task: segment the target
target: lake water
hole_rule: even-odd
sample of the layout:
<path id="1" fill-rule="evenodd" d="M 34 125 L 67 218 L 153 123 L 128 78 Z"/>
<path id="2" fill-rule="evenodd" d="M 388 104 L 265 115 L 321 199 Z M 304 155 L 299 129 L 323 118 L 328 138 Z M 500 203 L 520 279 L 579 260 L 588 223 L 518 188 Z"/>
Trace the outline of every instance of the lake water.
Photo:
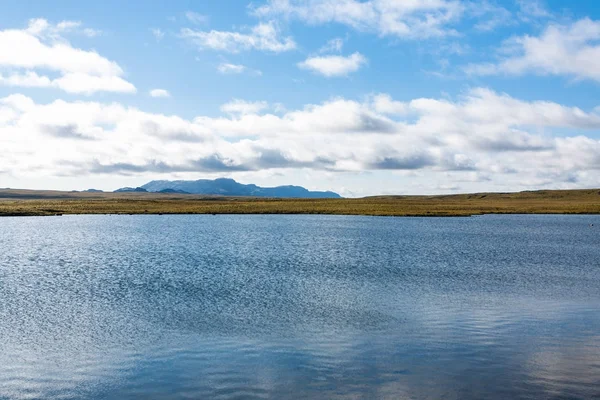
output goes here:
<path id="1" fill-rule="evenodd" d="M 352 399 L 587 398 L 600 397 L 600 216 L 486 216 L 466 218 L 401 218 L 342 216 L 165 216 L 76 216 L 0 219 L 0 399 L 262 399 Z"/>

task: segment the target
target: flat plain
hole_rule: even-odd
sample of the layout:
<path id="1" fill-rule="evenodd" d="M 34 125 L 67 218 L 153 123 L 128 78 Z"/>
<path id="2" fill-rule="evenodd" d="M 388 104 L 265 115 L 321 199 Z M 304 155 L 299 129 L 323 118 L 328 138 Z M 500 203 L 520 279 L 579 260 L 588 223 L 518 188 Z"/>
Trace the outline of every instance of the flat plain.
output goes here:
<path id="1" fill-rule="evenodd" d="M 424 196 L 379 196 L 349 199 L 285 199 L 149 193 L 97 193 L 1 189 L 0 194 L 0 216 L 46 216 L 66 214 L 324 214 L 390 216 L 464 216 L 488 214 L 600 214 L 600 189 L 531 191 L 514 193 L 484 193 Z"/>

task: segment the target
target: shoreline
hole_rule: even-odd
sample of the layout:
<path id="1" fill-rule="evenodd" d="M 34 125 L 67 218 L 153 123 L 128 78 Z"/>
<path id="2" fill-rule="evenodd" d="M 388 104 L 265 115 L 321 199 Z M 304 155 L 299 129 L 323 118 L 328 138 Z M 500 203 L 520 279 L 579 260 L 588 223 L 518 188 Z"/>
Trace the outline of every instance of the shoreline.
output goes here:
<path id="1" fill-rule="evenodd" d="M 104 193 L 98 194 L 46 191 L 0 190 L 0 217 L 107 214 L 112 215 L 158 215 L 231 214 L 235 215 L 250 214 L 297 215 L 343 215 L 429 217 L 463 217 L 490 214 L 534 214 L 595 215 L 600 214 L 600 190 L 596 189 L 507 193 L 485 193 L 427 196 L 381 196 L 351 199 L 297 199 L 207 196 L 203 195 L 170 195 L 150 193 Z"/>
<path id="2" fill-rule="evenodd" d="M 162 213 L 76 213 L 54 214 L 44 214 L 22 213 L 4 214 L 0 213 L 0 219 L 5 218 L 16 218 L 39 217 L 46 218 L 68 216 L 136 216 L 140 215 L 153 216 L 184 216 L 203 215 L 222 216 L 245 215 L 285 216 L 298 215 L 344 216 L 369 217 L 404 218 L 463 218 L 480 217 L 488 215 L 529 215 L 550 216 L 554 215 L 567 216 L 599 216 L 600 212 L 593 213 L 591 212 L 560 212 L 555 213 L 541 212 L 531 212 L 527 213 L 519 212 L 486 213 L 470 214 L 366 214 L 322 213 L 305 212 L 295 213 L 258 213 L 254 212 L 238 213 L 190 213 L 164 212 Z"/>

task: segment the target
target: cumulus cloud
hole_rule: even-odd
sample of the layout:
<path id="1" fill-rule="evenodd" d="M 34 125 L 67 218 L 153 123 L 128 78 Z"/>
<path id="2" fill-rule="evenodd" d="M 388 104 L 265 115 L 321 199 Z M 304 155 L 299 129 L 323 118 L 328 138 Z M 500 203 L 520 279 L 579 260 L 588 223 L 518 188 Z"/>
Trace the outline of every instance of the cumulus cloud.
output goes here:
<path id="1" fill-rule="evenodd" d="M 435 165 L 436 161 L 431 155 L 424 151 L 423 153 L 416 152 L 412 154 L 397 156 L 383 156 L 367 163 L 367 168 L 371 169 L 388 170 L 410 170 L 423 168 L 427 166 Z"/>
<path id="2" fill-rule="evenodd" d="M 0 84 L 7 86 L 34 87 L 41 88 L 55 88 L 63 90 L 69 93 L 90 95 L 94 93 L 102 91 L 109 92 L 135 92 L 135 87 L 121 78 L 114 76 L 96 76 L 83 73 L 69 73 L 59 78 L 52 79 L 44 75 L 39 75 L 35 72 L 31 71 L 27 71 L 21 74 L 15 73 L 6 76 L 0 75 Z"/>
<path id="3" fill-rule="evenodd" d="M 474 26 L 474 29 L 485 32 L 492 31 L 499 27 L 507 25 L 515 24 L 516 22 L 511 12 L 505 8 L 486 1 L 475 2 L 469 11 L 472 16 L 478 17 L 478 19 Z"/>
<path id="4" fill-rule="evenodd" d="M 330 40 L 318 51 L 321 53 L 326 53 L 341 52 L 342 49 L 344 44 L 344 40 L 341 38 L 335 38 Z"/>
<path id="5" fill-rule="evenodd" d="M 230 114 L 239 114 L 243 115 L 252 114 L 257 114 L 269 107 L 268 103 L 264 101 L 250 102 L 238 99 L 235 99 L 230 102 L 224 104 L 219 108 L 224 112 Z"/>
<path id="6" fill-rule="evenodd" d="M 483 182 L 492 179 L 499 185 L 543 185 L 545 181 L 571 185 L 596 185 L 600 183 L 600 141 L 583 135 L 564 135 L 569 130 L 600 132 L 600 114 L 550 102 L 521 100 L 483 88 L 476 88 L 455 99 L 419 98 L 401 102 L 385 94 L 375 94 L 362 101 L 334 98 L 322 103 L 274 113 L 268 103 L 234 100 L 222 106 L 222 116 L 198 116 L 191 120 L 172 115 L 150 113 L 115 103 L 108 104 L 88 101 L 37 103 L 27 96 L 17 94 L 0 99 L 0 145 L 10 157 L 0 158 L 0 170 L 9 172 L 14 176 L 83 176 L 91 174 L 114 174 L 146 176 L 198 173 L 293 170 L 325 171 L 329 174 L 371 171 L 403 171 L 428 176 L 444 174 L 445 184 L 452 186 L 466 182 Z M 553 135 L 558 128 L 561 136 Z"/>
<path id="7" fill-rule="evenodd" d="M 70 125 L 40 125 L 40 131 L 54 137 L 61 138 L 65 138 L 87 140 L 94 140 L 94 138 L 90 136 L 85 135 L 84 133 L 80 132 L 77 125 L 72 124 Z"/>
<path id="8" fill-rule="evenodd" d="M 309 57 L 304 61 L 298 64 L 298 68 L 309 70 L 327 77 L 333 77 L 346 76 L 350 73 L 358 71 L 361 67 L 367 63 L 367 59 L 361 54 L 357 52 L 345 57 L 334 55 Z"/>
<path id="9" fill-rule="evenodd" d="M 273 22 L 261 23 L 251 28 L 245 33 L 234 31 L 219 31 L 215 30 L 207 31 L 199 31 L 188 28 L 183 28 L 180 33 L 181 37 L 189 41 L 200 49 L 209 49 L 233 53 L 238 53 L 242 51 L 255 50 L 267 51 L 277 53 L 288 51 L 296 48 L 296 44 L 291 37 L 283 37 L 277 25 Z"/>
<path id="10" fill-rule="evenodd" d="M 187 20 L 194 24 L 200 25 L 205 24 L 207 23 L 209 18 L 205 15 L 195 12 L 191 11 L 187 11 L 184 16 L 188 19 Z"/>
<path id="11" fill-rule="evenodd" d="M 536 0 L 517 0 L 520 10 L 521 18 L 525 20 L 540 18 L 548 18 L 552 17 L 552 13 L 548 11 L 545 7 L 540 1 Z"/>
<path id="12" fill-rule="evenodd" d="M 270 0 L 265 4 L 252 9 L 253 14 L 260 17 L 280 17 L 288 19 L 297 19 L 311 24 L 340 23 L 359 30 L 375 32 L 381 36 L 389 36 L 407 39 L 414 39 L 452 35 L 457 32 L 448 26 L 457 21 L 464 12 L 465 7 L 460 1 L 450 0 L 409 1 L 377 0 L 365 1 L 353 0 Z"/>
<path id="13" fill-rule="evenodd" d="M 55 24 L 49 23 L 46 19 L 40 18 L 35 18 L 30 20 L 26 31 L 31 34 L 36 36 L 54 39 L 57 40 L 62 40 L 62 35 L 68 33 L 77 33 L 89 37 L 94 37 L 99 36 L 102 32 L 98 30 L 90 28 L 83 28 L 83 24 L 79 21 L 73 21 L 65 20 Z"/>
<path id="14" fill-rule="evenodd" d="M 153 28 L 152 27 L 151 32 L 157 41 L 159 41 L 163 39 L 165 34 L 161 29 L 157 28 Z"/>
<path id="15" fill-rule="evenodd" d="M 498 63 L 473 64 L 466 67 L 466 73 L 480 75 L 491 75 L 498 74 L 519 75 L 527 73 L 542 75 L 562 75 L 574 77 L 578 79 L 588 79 L 600 81 L 600 46 L 598 42 L 600 38 L 600 21 L 595 21 L 588 18 L 584 18 L 569 25 L 561 25 L 553 24 L 547 27 L 539 37 L 526 35 L 512 38 L 503 45 L 502 53 L 509 54 Z"/>
<path id="16" fill-rule="evenodd" d="M 29 26 L 23 30 L 9 29 L 0 31 L 0 66 L 16 71 L 9 74 L 0 74 L 0 84 L 11 86 L 18 86 L 48 88 L 57 88 L 70 93 L 83 94 L 90 94 L 100 91 L 131 93 L 136 91 L 135 86 L 123 78 L 124 72 L 117 63 L 106 58 L 93 51 L 88 51 L 72 47 L 61 35 L 81 26 L 80 22 L 64 21 L 54 25 L 43 19 L 35 19 L 30 21 Z M 60 74 L 59 78 L 52 78 L 46 75 L 41 75 L 35 70 L 52 71 Z"/>
<path id="17" fill-rule="evenodd" d="M 217 65 L 217 70 L 220 74 L 227 75 L 237 74 L 241 74 L 245 73 L 254 76 L 262 76 L 262 71 L 257 69 L 248 68 L 248 67 L 242 64 L 234 64 L 225 62 Z"/>
<path id="18" fill-rule="evenodd" d="M 225 63 L 221 63 L 217 68 L 220 73 L 225 74 L 238 74 L 243 73 L 246 69 L 245 65 L 237 64 Z"/>
<path id="19" fill-rule="evenodd" d="M 374 110 L 382 114 L 398 114 L 400 115 L 408 113 L 408 104 L 403 102 L 393 100 L 391 96 L 387 94 L 378 94 L 373 97 L 372 102 L 372 106 Z"/>
<path id="20" fill-rule="evenodd" d="M 30 71 L 20 74 L 13 74 L 4 76 L 0 74 L 0 84 L 7 86 L 36 87 L 51 87 L 53 84 L 52 80 L 46 76 L 41 76 L 36 73 L 32 71 Z"/>
<path id="21" fill-rule="evenodd" d="M 82 33 L 86 36 L 91 38 L 94 37 L 99 36 L 103 33 L 101 32 L 103 31 L 95 29 L 91 28 L 84 28 L 82 31 Z"/>
<path id="22" fill-rule="evenodd" d="M 149 93 L 151 97 L 160 98 L 170 97 L 171 96 L 169 92 L 167 90 L 163 89 L 153 89 L 149 91 Z"/>

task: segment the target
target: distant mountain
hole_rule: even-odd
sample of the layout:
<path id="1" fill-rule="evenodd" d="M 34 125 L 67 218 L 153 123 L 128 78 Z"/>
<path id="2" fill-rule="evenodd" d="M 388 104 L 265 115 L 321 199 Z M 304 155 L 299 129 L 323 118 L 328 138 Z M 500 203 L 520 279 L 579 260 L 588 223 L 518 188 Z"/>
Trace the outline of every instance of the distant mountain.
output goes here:
<path id="1" fill-rule="evenodd" d="M 94 189 L 88 189 L 86 190 L 81 191 L 84 193 L 103 193 L 103 191 L 102 190 Z"/>
<path id="2" fill-rule="evenodd" d="M 190 194 L 190 193 L 185 191 L 176 189 L 175 189 L 168 188 L 158 191 L 158 193 L 173 194 Z"/>
<path id="3" fill-rule="evenodd" d="M 141 187 L 134 188 L 130 187 L 123 187 L 125 188 L 121 188 L 114 191 L 115 193 L 130 192 L 147 192 L 147 190 L 145 188 Z"/>
<path id="4" fill-rule="evenodd" d="M 217 195 L 230 196 L 248 196 L 263 197 L 286 198 L 342 198 L 339 194 L 329 191 L 311 191 L 299 186 L 281 186 L 269 188 L 265 188 L 252 184 L 247 185 L 239 183 L 232 179 L 222 178 L 212 180 L 204 179 L 193 181 L 184 181 L 180 180 L 176 181 L 159 180 L 150 182 L 140 187 L 150 192 L 159 192 L 167 190 L 180 191 L 193 194 Z"/>

